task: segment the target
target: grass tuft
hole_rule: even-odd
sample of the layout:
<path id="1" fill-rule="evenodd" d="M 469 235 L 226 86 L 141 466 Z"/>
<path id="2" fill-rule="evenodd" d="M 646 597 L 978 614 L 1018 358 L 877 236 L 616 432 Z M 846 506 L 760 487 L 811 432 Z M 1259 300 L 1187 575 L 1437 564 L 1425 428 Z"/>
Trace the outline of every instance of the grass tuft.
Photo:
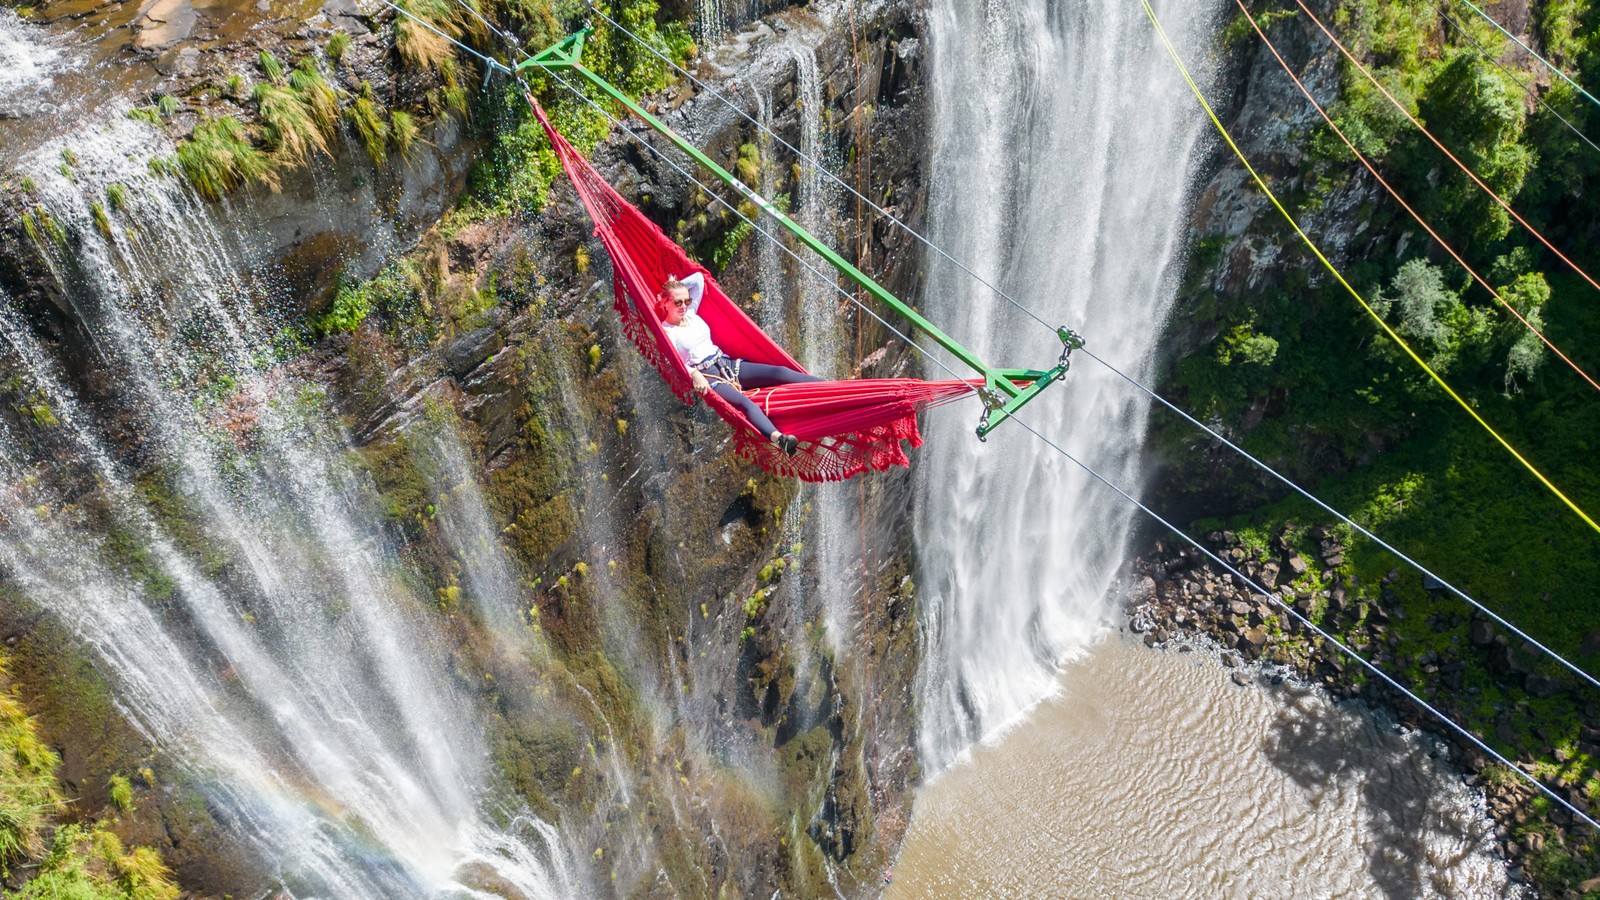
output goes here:
<path id="1" fill-rule="evenodd" d="M 278 185 L 271 159 L 251 144 L 242 125 L 230 115 L 204 121 L 196 127 L 190 138 L 179 145 L 176 156 L 178 168 L 202 196 L 213 201 L 220 200 L 224 194 L 247 182 L 260 182 L 276 190 Z"/>
<path id="2" fill-rule="evenodd" d="M 339 116 L 338 95 L 318 67 L 313 57 L 306 56 L 289 76 L 290 84 L 311 114 L 318 127 L 326 137 L 331 138 L 335 135 Z"/>
<path id="3" fill-rule="evenodd" d="M 375 99 L 370 83 L 363 81 L 359 95 L 353 104 L 345 110 L 345 115 L 357 132 L 374 163 L 382 165 L 387 157 L 387 143 L 389 135 L 389 126 L 384 119 L 382 108 Z"/>
<path id="4" fill-rule="evenodd" d="M 252 96 L 257 105 L 267 145 L 283 161 L 304 164 L 314 152 L 330 155 L 325 134 L 319 126 L 316 114 L 296 91 L 268 82 L 261 82 L 254 87 Z"/>
<path id="5" fill-rule="evenodd" d="M 109 239 L 112 233 L 111 228 L 111 224 L 107 212 L 103 204 L 98 201 L 91 201 L 90 204 L 93 220 L 98 230 Z"/>
<path id="6" fill-rule="evenodd" d="M 127 189 L 123 184 L 115 182 L 108 185 L 106 189 L 107 200 L 112 210 L 121 211 L 126 207 Z"/>
<path id="7" fill-rule="evenodd" d="M 126 776 L 119 774 L 113 774 L 108 783 L 110 798 L 113 804 L 120 810 L 124 812 L 132 812 L 134 807 L 131 781 Z"/>
<path id="8" fill-rule="evenodd" d="M 391 113 L 390 120 L 390 137 L 399 154 L 404 158 L 415 141 L 418 133 L 418 127 L 410 114 L 400 110 L 396 110 Z"/>
<path id="9" fill-rule="evenodd" d="M 424 26 L 418 19 L 423 20 L 445 35 L 459 37 L 460 28 L 452 6 L 447 0 L 399 0 L 396 4 L 410 16 L 397 16 L 395 23 L 395 47 L 404 62 L 416 68 L 438 70 L 444 61 L 454 59 L 453 47 L 447 38 Z"/>
<path id="10" fill-rule="evenodd" d="M 156 111 L 162 119 L 169 118 L 178 113 L 181 108 L 181 103 L 176 97 L 169 93 L 164 93 L 158 97 L 156 104 Z"/>
<path id="11" fill-rule="evenodd" d="M 325 55 L 330 61 L 339 62 L 350 45 L 351 39 L 349 33 L 342 31 L 336 31 L 329 39 L 325 48 Z"/>
<path id="12" fill-rule="evenodd" d="M 270 81 L 276 84 L 282 84 L 284 80 L 284 69 L 280 60 L 270 50 L 262 50 L 258 56 L 258 64 Z"/>

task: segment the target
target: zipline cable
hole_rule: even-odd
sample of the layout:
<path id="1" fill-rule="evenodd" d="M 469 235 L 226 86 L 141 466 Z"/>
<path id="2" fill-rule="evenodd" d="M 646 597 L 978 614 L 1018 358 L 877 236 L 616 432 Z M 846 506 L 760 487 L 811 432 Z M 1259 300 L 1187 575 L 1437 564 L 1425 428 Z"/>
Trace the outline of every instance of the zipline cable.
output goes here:
<path id="1" fill-rule="evenodd" d="M 1412 217 L 1475 281 L 1492 295 L 1494 299 L 1592 387 L 1600 392 L 1600 384 L 1562 351 L 1478 273 L 1383 177 L 1372 163 L 1355 145 L 1308 89 L 1287 63 L 1259 24 L 1246 8 L 1243 0 L 1235 1 L 1260 38 L 1289 77 L 1326 123 L 1356 158 L 1379 183 Z"/>
<path id="2" fill-rule="evenodd" d="M 1322 500 L 1300 485 L 1250 453 L 1138 380 L 1129 375 L 1111 363 L 1086 348 L 1082 351 L 1095 361 L 1175 413 L 1188 422 L 1206 433 L 1253 464 L 1257 467 L 1354 529 L 1422 574 L 1432 578 L 1447 590 L 1507 629 L 1594 686 L 1600 687 L 1600 680 L 1530 635 L 1450 582 L 1435 573 L 1414 559 L 1379 537 L 1374 533 Z M 844 291 L 835 283 L 835 289 L 850 299 L 861 310 L 865 310 L 903 340 L 910 343 L 926 356 L 927 352 L 862 304 L 860 300 Z M 497 29 L 462 0 L 456 0 L 468 11 L 479 18 L 487 28 L 500 35 L 519 52 L 527 56 L 515 39 L 506 35 Z M 781 241 L 774 241 L 788 254 L 815 274 L 829 280 L 827 274 L 810 263 L 803 260 Z M 636 140 L 645 144 L 658 154 L 663 152 L 646 142 L 606 110 L 607 117 Z M 717 196 L 708 187 L 688 173 L 684 168 L 669 160 L 673 168 L 697 185 L 710 196 Z M 741 219 L 752 225 L 764 236 L 772 239 L 772 234 L 739 213 Z M 562 79 L 563 85 L 589 102 L 598 106 L 592 99 L 574 89 L 571 84 Z M 461 43 L 451 41 L 476 56 L 483 57 Z M 777 136 L 756 120 L 750 120 L 765 131 L 770 135 Z M 632 38 L 648 49 L 649 45 L 628 31 Z M 992 290 L 1005 296 L 1004 292 L 999 288 L 983 282 Z M 1021 303 L 1007 296 L 1010 301 L 1031 314 Z M 941 364 L 941 368 L 953 376 L 956 374 Z M 733 208 L 718 196 L 716 201 Z M 1299 84 L 1299 80 L 1290 70 L 1289 75 Z M 1267 41 L 1269 48 L 1276 54 L 1276 49 Z M 497 66 L 501 71 L 509 71 L 503 66 Z M 1042 323 L 1045 321 L 1034 315 L 1035 319 Z M 527 85 L 519 77 L 518 82 Z M 1375 177 L 1382 178 L 1374 172 Z M 493 59 L 486 62 L 494 63 Z M 1264 33 L 1261 37 L 1266 40 Z M 1314 98 L 1311 102 L 1316 105 Z M 1283 62 L 1280 56 L 1279 61 Z M 737 106 L 732 107 L 737 110 Z"/>
<path id="3" fill-rule="evenodd" d="M 1547 59 L 1538 53 L 1492 18 L 1481 8 L 1469 0 L 1459 0 L 1465 5 L 1471 9 L 1480 17 L 1487 22 L 1528 53 L 1545 65 L 1551 72 L 1559 77 L 1595 105 L 1600 108 L 1600 101 Z"/>
<path id="4" fill-rule="evenodd" d="M 1464 26 L 1451 15 L 1444 6 L 1435 0 L 1434 5 L 1439 11 L 1442 18 L 1473 44 L 1480 54 L 1519 86 L 1548 112 L 1559 120 L 1580 139 L 1600 154 L 1600 147 L 1546 101 L 1535 85 L 1524 81 L 1503 64 Z"/>
<path id="5" fill-rule="evenodd" d="M 1228 562 L 1164 518 L 1124 489 L 1106 478 L 1034 428 L 1022 417 L 1012 416 L 1021 426 L 1101 483 L 1202 553 L 1237 579 L 1270 599 L 1304 628 L 1320 637 L 1468 741 L 1506 767 L 1577 818 L 1600 832 L 1600 823 L 1538 780 L 1518 767 L 1479 738 L 1342 642 L 1235 568 Z"/>
<path id="6" fill-rule="evenodd" d="M 1147 16 L 1155 27 L 1158 35 L 1192 92 L 1223 139 L 1233 151 L 1257 185 L 1312 253 L 1391 339 L 1409 356 L 1464 410 L 1509 453 L 1542 484 L 1595 531 L 1600 535 L 1600 525 L 1520 453 L 1468 404 L 1370 305 L 1321 251 L 1251 165 L 1207 100 L 1163 28 L 1148 0 L 1141 0 Z M 1304 7 L 1303 0 L 1295 0 Z"/>
<path id="7" fill-rule="evenodd" d="M 1022 417 L 1012 416 L 1022 427 L 1107 487 L 1194 547 L 1238 579 L 1272 600 L 1305 628 L 1321 637 L 1477 747 L 1591 827 L 1600 830 L 1600 823 L 1540 782 L 1373 664 L 1244 575 L 1219 556 L 1038 431 Z M 556 73 L 549 71 L 552 78 L 599 111 L 616 126 L 729 209 L 740 219 L 786 252 L 800 264 L 819 276 L 828 277 L 820 269 L 802 258 L 774 235 L 719 197 L 663 151 L 641 137 L 608 110 Z M 954 378 L 963 380 L 931 352 L 922 347 L 829 278 L 835 290 Z M 475 56 L 505 71 L 504 67 L 449 37 L 445 38 Z M 1141 0 L 1165 43 L 1166 37 L 1147 0 Z"/>
<path id="8" fill-rule="evenodd" d="M 1441 142 L 1375 77 L 1310 9 L 1303 0 L 1294 1 L 1353 65 L 1426 137 L 1476 184 L 1526 230 L 1596 290 L 1600 290 L 1600 284 L 1584 270 L 1554 246 L 1552 242 L 1526 220 Z"/>
<path id="9" fill-rule="evenodd" d="M 706 93 L 720 101 L 736 114 L 767 134 L 792 153 L 809 164 L 834 184 L 845 189 L 880 215 L 1011 304 L 1055 335 L 1057 328 L 1020 302 L 932 242 L 920 232 L 891 213 L 834 173 L 824 164 L 793 145 L 772 129 L 764 125 L 714 87 L 701 80 L 595 5 L 589 0 L 585 0 L 591 9 Z"/>
<path id="10" fill-rule="evenodd" d="M 1568 669 L 1595 687 L 1600 688 L 1600 679 L 1579 667 L 1450 583 L 1335 508 L 1326 503 L 1288 477 L 1283 475 L 1227 438 L 1216 432 L 1188 413 L 1159 394 L 1111 366 L 1087 349 L 1078 351 L 1088 355 L 1191 424 L 1201 429 L 1306 499 L 1338 519 L 1424 575 L 1432 578 L 1444 588 Z"/>
<path id="11" fill-rule="evenodd" d="M 1320 637 L 1469 742 L 1490 756 L 1580 820 L 1600 832 L 1600 823 L 1515 764 L 1468 730 L 1316 624 L 1202 544 L 1036 429 L 1022 417 L 1014 415 L 1014 419 L 1028 432 L 1202 553 L 1244 584 L 1267 597 L 1306 629 Z M 618 127 L 703 190 L 709 189 L 662 150 L 641 137 L 595 100 L 580 92 L 557 73 L 550 72 L 554 79 L 596 108 Z M 834 288 L 954 378 L 960 378 L 934 355 L 894 328 L 835 281 Z M 799 263 L 817 274 L 822 274 L 816 267 L 785 246 L 776 237 L 729 204 L 718 199 L 746 224 L 777 244 Z"/>

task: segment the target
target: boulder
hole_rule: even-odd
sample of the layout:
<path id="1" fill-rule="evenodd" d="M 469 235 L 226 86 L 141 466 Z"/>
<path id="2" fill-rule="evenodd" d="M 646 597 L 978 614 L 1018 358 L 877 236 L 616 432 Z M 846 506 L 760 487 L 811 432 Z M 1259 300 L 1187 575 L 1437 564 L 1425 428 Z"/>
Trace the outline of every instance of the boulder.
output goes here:
<path id="1" fill-rule="evenodd" d="M 1298 554 L 1291 555 L 1287 561 L 1290 571 L 1297 577 L 1303 575 L 1308 571 L 1308 565 L 1304 559 Z"/>
<path id="2" fill-rule="evenodd" d="M 1257 576 L 1261 584 L 1269 590 L 1276 587 L 1279 574 L 1281 570 L 1277 562 L 1270 561 L 1261 566 Z"/>
<path id="3" fill-rule="evenodd" d="M 1494 640 L 1496 631 L 1492 623 L 1485 619 L 1475 619 L 1472 623 L 1469 630 L 1469 640 L 1473 646 L 1482 647 L 1489 646 Z"/>
<path id="4" fill-rule="evenodd" d="M 1241 649 L 1252 659 L 1258 659 L 1268 640 L 1268 635 L 1264 629 L 1258 626 L 1249 628 L 1241 633 Z"/>
<path id="5" fill-rule="evenodd" d="M 1237 652 L 1229 651 L 1221 654 L 1220 659 L 1221 663 L 1226 667 L 1231 668 L 1236 668 L 1244 663 L 1241 657 Z"/>
<path id="6" fill-rule="evenodd" d="M 1515 651 L 1504 635 L 1497 635 L 1489 650 L 1489 664 L 1492 671 L 1504 675 L 1508 674 L 1525 675 L 1529 673 L 1528 658 L 1537 651 L 1525 641 Z"/>
<path id="7" fill-rule="evenodd" d="M 1233 683 L 1241 687 L 1250 685 L 1252 682 L 1251 676 L 1242 671 L 1233 671 L 1230 676 Z"/>
<path id="8" fill-rule="evenodd" d="M 1563 692 L 1562 686 L 1554 679 L 1538 673 L 1531 673 L 1526 676 L 1524 683 L 1525 690 L 1534 697 L 1547 698 L 1556 696 Z"/>

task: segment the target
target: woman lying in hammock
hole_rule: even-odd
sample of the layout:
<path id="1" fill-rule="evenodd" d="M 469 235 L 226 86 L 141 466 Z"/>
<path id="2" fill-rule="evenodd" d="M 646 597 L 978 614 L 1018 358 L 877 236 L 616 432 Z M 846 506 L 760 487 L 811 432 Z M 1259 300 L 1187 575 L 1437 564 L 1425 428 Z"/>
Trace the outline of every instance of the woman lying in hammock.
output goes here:
<path id="1" fill-rule="evenodd" d="M 742 392 L 745 388 L 761 388 L 824 380 L 785 366 L 763 364 L 727 356 L 714 344 L 709 326 L 697 313 L 704 291 L 704 274 L 695 273 L 680 280 L 668 279 L 658 294 L 657 313 L 669 338 L 690 368 L 692 381 L 697 394 L 712 391 L 743 412 L 748 421 L 787 454 L 793 455 L 798 448 L 798 439 L 777 429 L 767 415 Z"/>

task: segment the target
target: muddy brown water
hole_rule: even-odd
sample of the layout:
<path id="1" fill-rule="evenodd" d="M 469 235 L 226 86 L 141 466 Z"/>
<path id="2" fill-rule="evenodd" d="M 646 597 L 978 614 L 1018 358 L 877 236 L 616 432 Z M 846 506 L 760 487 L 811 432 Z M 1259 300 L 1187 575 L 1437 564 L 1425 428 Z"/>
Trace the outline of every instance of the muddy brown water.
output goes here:
<path id="1" fill-rule="evenodd" d="M 1360 703 L 1334 703 L 1322 693 L 1254 671 L 1252 685 L 1237 687 L 1213 654 L 1149 650 L 1121 637 L 1106 638 L 1060 672 L 1059 690 L 1008 732 L 978 747 L 918 791 L 910 827 L 886 894 L 890 898 L 953 897 L 1506 897 L 1521 893 L 1494 852 L 1493 829 L 1479 796 L 1466 787 L 1435 737 L 1405 732 Z"/>

